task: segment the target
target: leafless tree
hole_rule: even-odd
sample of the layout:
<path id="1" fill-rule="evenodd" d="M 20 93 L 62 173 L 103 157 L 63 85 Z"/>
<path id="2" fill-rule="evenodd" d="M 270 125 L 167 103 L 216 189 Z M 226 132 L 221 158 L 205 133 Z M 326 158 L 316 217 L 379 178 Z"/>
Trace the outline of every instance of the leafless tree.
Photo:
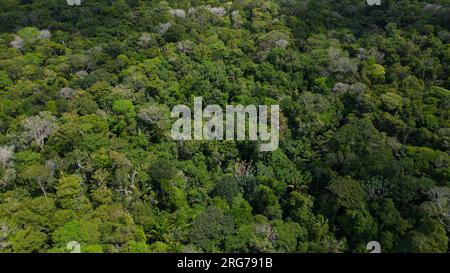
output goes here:
<path id="1" fill-rule="evenodd" d="M 78 71 L 75 73 L 76 76 L 80 78 L 84 78 L 88 76 L 90 74 L 86 71 L 82 70 Z"/>
<path id="2" fill-rule="evenodd" d="M 328 50 L 329 58 L 328 68 L 329 72 L 336 73 L 354 73 L 358 70 L 358 65 L 356 61 L 350 58 L 348 52 L 342 50 L 342 49 L 330 47 Z"/>
<path id="3" fill-rule="evenodd" d="M 54 177 L 56 173 L 57 168 L 58 170 L 58 165 L 56 161 L 52 160 L 47 160 L 45 166 L 46 164 L 46 166 L 50 171 L 51 176 L 53 176 Z"/>
<path id="4" fill-rule="evenodd" d="M 216 16 L 222 17 L 223 16 L 227 13 L 226 12 L 225 8 L 221 7 L 209 7 L 207 8 L 209 12 L 210 12 Z"/>
<path id="5" fill-rule="evenodd" d="M 152 124 L 156 124 L 162 122 L 168 122 L 169 114 L 169 112 L 167 108 L 162 105 L 155 104 L 151 104 L 151 105 L 141 109 L 138 114 L 138 118 L 145 122 Z"/>
<path id="6" fill-rule="evenodd" d="M 257 224 L 255 228 L 256 235 L 263 238 L 269 243 L 273 246 L 276 246 L 277 242 L 277 239 L 278 235 L 276 231 L 271 224 Z"/>
<path id="7" fill-rule="evenodd" d="M 14 147 L 12 146 L 1 146 L 0 149 L 0 162 L 4 165 L 2 166 L 7 166 L 10 162 L 10 160 L 14 158 Z"/>
<path id="8" fill-rule="evenodd" d="M 0 223 L 0 250 L 7 248 L 10 244 L 7 240 L 7 236 L 9 235 L 10 231 L 9 227 L 5 224 L 7 223 Z"/>
<path id="9" fill-rule="evenodd" d="M 51 37 L 52 36 L 50 31 L 46 29 L 42 30 L 41 30 L 38 37 L 40 39 L 50 39 Z"/>
<path id="10" fill-rule="evenodd" d="M 169 22 L 165 23 L 159 25 L 159 31 L 158 29 L 159 34 L 164 35 L 169 29 L 169 28 L 173 25 Z"/>
<path id="11" fill-rule="evenodd" d="M 16 170 L 13 168 L 6 168 L 3 174 L 0 178 L 0 189 L 6 188 L 9 185 L 16 179 Z"/>
<path id="12" fill-rule="evenodd" d="M 278 47 L 285 48 L 289 45 L 289 42 L 287 40 L 283 39 L 279 39 L 275 41 L 275 45 Z"/>
<path id="13" fill-rule="evenodd" d="M 186 12 L 184 10 L 180 9 L 173 9 L 169 10 L 169 12 L 172 16 L 177 17 L 185 18 L 186 16 Z"/>
<path id="14" fill-rule="evenodd" d="M 239 161 L 235 163 L 233 173 L 237 181 L 241 182 L 251 175 L 253 173 L 254 169 L 251 163 L 252 162 Z"/>
<path id="15" fill-rule="evenodd" d="M 127 188 L 129 187 L 124 186 L 121 184 L 120 184 L 118 189 L 115 190 L 122 195 L 124 197 L 129 196 L 127 195 L 133 192 Z"/>
<path id="16" fill-rule="evenodd" d="M 140 109 L 140 110 L 137 116 L 139 120 L 143 121 L 145 124 L 151 128 L 152 135 L 155 135 L 159 137 L 165 138 L 170 130 L 168 126 L 170 126 L 170 110 L 166 106 L 157 104 L 151 104 L 144 108 Z"/>
<path id="17" fill-rule="evenodd" d="M 46 112 L 41 112 L 39 115 L 30 117 L 26 119 L 22 122 L 22 126 L 24 127 L 26 136 L 30 139 L 34 140 L 41 149 L 43 149 L 45 140 L 51 133 L 56 127 L 55 123 L 55 118 L 50 113 Z"/>
<path id="18" fill-rule="evenodd" d="M 335 84 L 332 90 L 334 93 L 338 93 L 339 94 L 344 93 L 348 91 L 350 87 L 348 84 L 340 82 L 339 82 Z"/>
<path id="19" fill-rule="evenodd" d="M 75 93 L 73 89 L 69 87 L 64 87 L 63 89 L 62 87 L 59 93 L 59 95 L 65 99 L 72 99 L 74 95 L 74 93 Z"/>
<path id="20" fill-rule="evenodd" d="M 430 3 L 426 4 L 423 8 L 423 10 L 427 12 L 431 12 L 433 13 L 439 11 L 442 7 L 443 9 L 443 6 L 438 4 L 433 4 Z"/>
<path id="21" fill-rule="evenodd" d="M 137 178 L 138 173 L 141 171 L 141 166 L 139 166 L 137 167 L 133 170 L 131 174 L 128 175 L 128 177 L 130 180 L 130 187 L 131 189 L 135 189 Z"/>
<path id="22" fill-rule="evenodd" d="M 24 42 L 22 38 L 18 36 L 15 36 L 15 39 L 10 43 L 13 48 L 21 50 L 24 46 Z"/>
<path id="23" fill-rule="evenodd" d="M 142 33 L 142 34 L 139 39 L 139 45 L 142 47 L 148 47 L 152 41 L 153 39 L 150 33 Z"/>
<path id="24" fill-rule="evenodd" d="M 187 40 L 182 40 L 184 41 L 180 41 L 177 45 L 177 48 L 180 52 L 185 53 L 189 52 L 194 48 L 195 44 L 194 42 Z"/>
<path id="25" fill-rule="evenodd" d="M 431 199 L 435 205 L 438 211 L 439 217 L 440 222 L 448 229 L 450 230 L 450 190 L 446 187 L 433 187 L 428 193 Z"/>
<path id="26" fill-rule="evenodd" d="M 233 27 L 236 28 L 240 28 L 242 26 L 243 22 L 243 18 L 240 14 L 239 11 L 236 10 L 231 12 L 231 15 L 233 23 Z"/>

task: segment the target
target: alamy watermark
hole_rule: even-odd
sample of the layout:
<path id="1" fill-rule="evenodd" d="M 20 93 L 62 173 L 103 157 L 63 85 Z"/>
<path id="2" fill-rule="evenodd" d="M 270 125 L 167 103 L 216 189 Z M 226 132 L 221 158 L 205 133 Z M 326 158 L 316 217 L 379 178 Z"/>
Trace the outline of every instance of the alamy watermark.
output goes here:
<path id="1" fill-rule="evenodd" d="M 253 105 L 244 106 L 240 105 L 227 105 L 225 111 L 218 105 L 208 105 L 203 109 L 203 102 L 202 97 L 195 97 L 194 102 L 193 119 L 191 109 L 186 105 L 176 105 L 172 110 L 172 118 L 179 118 L 173 125 L 171 131 L 172 138 L 179 141 L 186 140 L 240 140 L 261 141 L 260 146 L 260 151 L 273 151 L 277 149 L 279 144 L 279 105 L 270 105 L 270 113 L 268 112 L 269 106 L 265 105 L 261 105 L 257 107 Z M 270 131 L 268 124 L 269 114 L 270 114 Z"/>
<path id="2" fill-rule="evenodd" d="M 67 4 L 70 6 L 75 6 L 73 5 L 80 6 L 82 1 L 80 0 L 66 0 Z"/>
<path id="3" fill-rule="evenodd" d="M 377 241 L 371 241 L 367 243 L 366 248 L 369 252 L 370 253 L 381 253 L 381 246 L 379 242 Z"/>
<path id="4" fill-rule="evenodd" d="M 81 0 L 66 0 L 67 4 L 71 6 L 77 5 L 78 6 L 82 5 L 81 4 Z M 381 0 L 366 0 L 367 4 L 371 6 L 376 5 L 381 5 Z"/>
<path id="5" fill-rule="evenodd" d="M 377 6 L 381 5 L 381 0 L 366 0 L 367 4 L 370 6 L 372 6 L 377 5 Z"/>
<path id="6" fill-rule="evenodd" d="M 69 252 L 71 253 L 81 253 L 81 246 L 79 242 L 77 241 L 69 241 L 71 242 L 67 243 L 66 249 L 71 251 Z"/>

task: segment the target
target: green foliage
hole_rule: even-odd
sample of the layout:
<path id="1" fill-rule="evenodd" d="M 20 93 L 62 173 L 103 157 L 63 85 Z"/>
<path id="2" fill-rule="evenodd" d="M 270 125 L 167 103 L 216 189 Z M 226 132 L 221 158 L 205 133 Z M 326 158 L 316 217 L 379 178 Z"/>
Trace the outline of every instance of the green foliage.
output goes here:
<path id="1" fill-rule="evenodd" d="M 118 100 L 113 103 L 113 108 L 112 108 L 117 114 L 121 114 L 126 116 L 128 118 L 134 118 L 136 114 L 135 111 L 135 109 L 132 102 L 128 100 Z"/>
<path id="2" fill-rule="evenodd" d="M 9 77 L 8 73 L 5 71 L 0 71 L 0 88 L 2 89 L 6 89 L 4 88 L 8 87 L 13 84 L 12 80 Z"/>
<path id="3" fill-rule="evenodd" d="M 381 242 L 383 252 L 447 252 L 450 232 L 449 204 L 450 168 L 449 109 L 450 103 L 448 1 L 436 0 L 432 4 L 416 0 L 384 1 L 382 8 L 369 7 L 365 1 L 233 1 L 145 1 L 131 0 L 107 1 L 91 0 L 74 9 L 62 1 L 2 1 L 0 23 L 0 252 L 68 252 L 68 241 L 80 241 L 82 252 L 107 253 L 123 252 L 146 253 L 193 252 L 365 252 L 367 242 L 374 240 Z M 169 135 L 173 121 L 170 111 L 177 104 L 191 105 L 194 96 L 202 96 L 204 104 L 233 105 L 280 105 L 280 146 L 276 151 L 259 153 L 257 143 L 249 141 L 173 141 Z"/>
<path id="4" fill-rule="evenodd" d="M 74 241 L 78 242 L 82 247 L 88 245 L 92 245 L 100 243 L 100 235 L 98 223 L 81 220 L 83 221 L 73 221 L 69 222 L 55 230 L 52 235 L 52 239 L 55 245 L 62 247 L 66 247 L 69 242 Z"/>
<path id="5" fill-rule="evenodd" d="M 219 196 L 225 199 L 228 203 L 232 203 L 234 198 L 240 194 L 240 190 L 239 185 L 235 178 L 231 175 L 225 175 L 223 178 L 216 182 L 216 185 L 213 191 L 215 195 Z"/>
<path id="6" fill-rule="evenodd" d="M 38 29 L 34 27 L 26 27 L 21 29 L 17 32 L 18 36 L 22 38 L 26 44 L 31 44 L 35 42 L 38 39 L 39 35 L 39 29 Z"/>
<path id="7" fill-rule="evenodd" d="M 11 247 L 12 252 L 21 253 L 39 252 L 44 246 L 47 239 L 46 235 L 40 231 L 34 230 L 30 227 L 25 228 L 27 229 L 21 229 L 15 232 L 14 236 L 10 239 Z"/>
<path id="8" fill-rule="evenodd" d="M 256 189 L 255 196 L 253 200 L 253 206 L 256 213 L 260 213 L 272 218 L 277 218 L 281 216 L 281 209 L 280 211 L 278 200 L 276 196 L 270 188 L 264 185 L 259 185 Z"/>
<path id="9" fill-rule="evenodd" d="M 82 195 L 81 178 L 77 176 L 74 175 L 61 178 L 56 188 L 56 196 L 60 205 L 64 209 L 69 209 L 76 210 L 80 205 L 82 199 Z"/>
<path id="10" fill-rule="evenodd" d="M 330 184 L 329 189 L 334 197 L 333 206 L 337 206 L 342 207 L 346 209 L 355 209 L 364 208 L 365 204 L 363 187 L 362 188 L 360 183 L 354 180 L 349 177 L 343 177 L 345 178 L 334 179 Z"/>
<path id="11" fill-rule="evenodd" d="M 377 81 L 381 82 L 384 81 L 385 75 L 386 74 L 385 70 L 383 66 L 378 64 L 371 64 L 370 66 L 369 64 L 368 71 L 369 76 L 373 81 Z"/>
<path id="12" fill-rule="evenodd" d="M 190 235 L 191 241 L 203 249 L 208 252 L 214 251 L 218 251 L 220 246 L 223 242 L 227 235 L 234 232 L 234 223 L 233 218 L 227 215 L 224 215 L 222 211 L 215 207 L 208 207 L 205 211 L 195 218 L 192 224 L 190 231 Z"/>

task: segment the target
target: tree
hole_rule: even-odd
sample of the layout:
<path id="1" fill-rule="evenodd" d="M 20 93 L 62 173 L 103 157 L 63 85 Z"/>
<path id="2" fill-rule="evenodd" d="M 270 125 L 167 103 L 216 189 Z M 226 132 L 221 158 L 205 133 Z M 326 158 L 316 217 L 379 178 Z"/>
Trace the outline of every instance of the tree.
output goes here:
<path id="1" fill-rule="evenodd" d="M 153 104 L 139 110 L 137 116 L 144 124 L 149 129 L 149 133 L 153 136 L 158 140 L 163 140 L 167 137 L 170 130 L 170 111 L 166 106 L 162 105 Z"/>
<path id="2" fill-rule="evenodd" d="M 313 205 L 313 203 L 310 197 L 304 195 L 298 192 L 291 192 L 285 202 L 284 205 L 286 213 L 291 219 L 298 223 L 302 224 L 302 226 L 307 226 L 313 218 L 313 214 L 311 210 Z"/>
<path id="3" fill-rule="evenodd" d="M 355 60 L 350 59 L 348 56 L 348 52 L 342 50 L 337 48 L 330 47 L 328 50 L 328 55 L 329 61 L 328 70 L 333 73 L 354 73 L 358 70 L 358 65 Z"/>
<path id="4" fill-rule="evenodd" d="M 158 182 L 164 180 L 169 180 L 173 178 L 176 174 L 176 170 L 172 163 L 167 161 L 158 161 L 153 164 L 150 167 L 148 172 L 151 177 L 153 181 Z"/>
<path id="5" fill-rule="evenodd" d="M 135 109 L 132 102 L 128 100 L 118 100 L 113 103 L 113 111 L 117 112 L 116 113 L 125 115 L 127 118 L 131 118 L 135 117 L 136 113 L 135 114 Z"/>
<path id="6" fill-rule="evenodd" d="M 22 38 L 25 44 L 32 44 L 39 39 L 40 35 L 40 33 L 38 29 L 34 27 L 27 27 L 20 29 L 17 33 L 20 38 Z"/>
<path id="7" fill-rule="evenodd" d="M 101 243 L 108 247 L 105 251 L 110 252 L 120 251 L 120 247 L 125 247 L 127 242 L 132 241 L 141 242 L 145 240 L 145 236 L 142 228 L 136 225 L 132 217 L 121 205 L 116 203 L 111 205 L 100 205 L 93 214 L 93 218 L 99 219 L 99 229 L 101 236 Z"/>
<path id="8" fill-rule="evenodd" d="M 0 89 L 5 89 L 7 87 L 11 86 L 13 83 L 8 74 L 7 71 L 0 71 Z"/>
<path id="9" fill-rule="evenodd" d="M 359 182 L 354 180 L 349 177 L 333 179 L 329 187 L 330 192 L 333 194 L 333 200 L 330 205 L 336 207 L 336 206 L 341 207 L 348 209 L 357 209 L 364 208 L 365 206 L 364 192 L 362 187 Z"/>
<path id="10" fill-rule="evenodd" d="M 10 41 L 12 42 L 10 43 L 13 48 L 21 50 L 24 48 L 24 41 L 21 37 L 17 36 L 16 37 L 15 35 L 14 40 Z"/>
<path id="11" fill-rule="evenodd" d="M 73 89 L 69 87 L 63 87 L 65 88 L 61 88 L 59 93 L 61 97 L 63 97 L 65 99 L 72 99 L 74 94 L 75 93 Z"/>
<path id="12" fill-rule="evenodd" d="M 373 218 L 368 211 L 363 209 L 364 210 L 347 210 L 343 216 L 339 220 L 341 226 L 343 230 L 344 234 L 348 241 L 351 248 L 356 250 L 359 244 L 364 248 L 368 241 L 377 239 L 377 228 L 376 223 Z"/>
<path id="13" fill-rule="evenodd" d="M 298 223 L 290 222 L 285 222 L 278 220 L 273 223 L 275 232 L 273 245 L 274 244 L 279 252 L 286 253 L 295 252 L 297 247 L 297 238 L 302 233 L 302 229 Z"/>
<path id="14" fill-rule="evenodd" d="M 240 188 L 238 183 L 236 179 L 231 175 L 227 175 L 218 181 L 217 180 L 215 187 L 213 191 L 214 195 L 222 197 L 229 203 L 231 204 L 234 198 L 240 194 Z"/>
<path id="15" fill-rule="evenodd" d="M 265 215 L 269 217 L 277 218 L 281 216 L 281 210 L 276 196 L 270 188 L 264 185 L 259 185 L 256 190 L 255 196 L 253 200 L 253 206 L 256 213 L 260 213 Z"/>
<path id="16" fill-rule="evenodd" d="M 51 183 L 51 173 L 49 169 L 45 166 L 39 165 L 33 165 L 26 167 L 19 175 L 20 178 L 26 181 L 33 181 L 37 183 L 37 185 L 47 199 L 47 191 L 48 187 Z"/>
<path id="17" fill-rule="evenodd" d="M 54 7 L 53 1 L 1 0 L 0 26 L 0 252 L 68 252 L 67 241 L 78 240 L 82 252 L 330 252 L 367 252 L 366 243 L 374 239 L 382 244 L 382 252 L 446 252 L 449 245 L 450 140 L 449 135 L 450 84 L 448 8 L 443 1 L 389 1 L 383 8 L 367 7 L 366 1 L 268 1 L 142 1 L 138 0 L 96 1 L 67 9 L 63 0 Z M 173 141 L 168 135 L 173 121 L 169 111 L 176 105 L 191 105 L 192 97 L 203 96 L 204 105 L 219 105 L 223 110 L 228 105 L 280 105 L 279 147 L 276 151 L 259 153 L 260 141 Z"/>
<path id="18" fill-rule="evenodd" d="M 59 181 L 56 187 L 56 193 L 57 199 L 62 209 L 69 209 L 76 210 L 80 208 L 80 206 L 84 200 L 83 194 L 83 190 L 81 184 L 82 179 L 78 176 L 74 175 L 69 175 L 71 176 L 62 177 Z"/>
<path id="19" fill-rule="evenodd" d="M 190 229 L 190 241 L 203 249 L 208 252 L 213 252 L 211 251 L 217 250 L 221 243 L 223 242 L 227 235 L 234 232 L 234 221 L 230 216 L 224 215 L 222 211 L 215 207 L 208 207 L 205 211 L 195 218 Z"/>
<path id="20" fill-rule="evenodd" d="M 8 246 L 9 248 L 10 243 L 7 239 L 7 238 L 11 231 L 10 230 L 9 226 L 5 223 L 1 223 L 0 226 L 0 253 L 2 253 Z"/>
<path id="21" fill-rule="evenodd" d="M 52 235 L 52 239 L 56 247 L 66 248 L 67 244 L 72 241 L 76 241 L 80 244 L 82 251 L 86 246 L 91 245 L 95 245 L 100 243 L 100 235 L 98 223 L 94 221 L 89 221 L 83 220 L 79 221 L 75 220 L 70 222 L 69 222 L 55 230 Z"/>
<path id="22" fill-rule="evenodd" d="M 379 132 L 367 117 L 362 119 L 356 119 L 340 128 L 334 135 L 332 139 L 328 144 L 333 153 L 327 154 L 327 159 L 335 169 L 344 175 L 349 175 L 355 178 L 365 178 L 369 176 L 383 176 L 390 177 L 394 176 L 399 170 L 394 159 L 393 150 L 394 146 L 389 144 L 389 140 L 386 135 Z"/>
<path id="23" fill-rule="evenodd" d="M 28 228 L 17 230 L 10 240 L 11 244 L 11 251 L 18 253 L 23 253 L 42 252 L 44 244 L 46 243 L 47 237 L 42 231 L 35 230 L 30 227 L 26 227 Z"/>
<path id="24" fill-rule="evenodd" d="M 385 71 L 384 67 L 378 64 L 374 63 L 373 63 L 369 65 L 368 70 L 368 76 L 375 82 L 380 82 L 384 81 L 386 72 Z"/>
<path id="25" fill-rule="evenodd" d="M 42 112 L 38 114 L 40 115 L 30 117 L 26 119 L 22 122 L 22 125 L 25 130 L 25 136 L 29 139 L 33 139 L 42 150 L 44 146 L 44 142 L 56 127 L 55 122 L 56 119 L 50 113 L 46 112 Z"/>
<path id="26" fill-rule="evenodd" d="M 11 161 L 14 157 L 14 147 L 12 146 L 1 146 L 0 149 L 0 161 L 2 164 L 4 168 L 11 163 Z"/>

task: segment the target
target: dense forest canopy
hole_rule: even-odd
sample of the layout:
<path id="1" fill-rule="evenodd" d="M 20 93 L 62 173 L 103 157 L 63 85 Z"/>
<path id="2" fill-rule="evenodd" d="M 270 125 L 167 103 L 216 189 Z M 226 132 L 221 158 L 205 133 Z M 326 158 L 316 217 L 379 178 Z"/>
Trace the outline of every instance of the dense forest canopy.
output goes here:
<path id="1" fill-rule="evenodd" d="M 381 6 L 370 6 L 363 0 L 278 0 L 203 1 L 83 0 L 81 6 L 68 6 L 65 0 L 2 0 L 0 6 L 0 252 L 68 252 L 67 244 L 72 241 L 80 242 L 82 252 L 365 252 L 368 241 L 379 241 L 383 252 L 447 252 L 449 248 L 450 224 L 450 45 L 450 1 L 381 0 Z M 272 152 L 260 152 L 255 141 L 173 141 L 169 134 L 172 121 L 170 110 L 177 104 L 191 105 L 193 97 L 202 96 L 205 104 L 280 105 L 280 148 Z"/>

